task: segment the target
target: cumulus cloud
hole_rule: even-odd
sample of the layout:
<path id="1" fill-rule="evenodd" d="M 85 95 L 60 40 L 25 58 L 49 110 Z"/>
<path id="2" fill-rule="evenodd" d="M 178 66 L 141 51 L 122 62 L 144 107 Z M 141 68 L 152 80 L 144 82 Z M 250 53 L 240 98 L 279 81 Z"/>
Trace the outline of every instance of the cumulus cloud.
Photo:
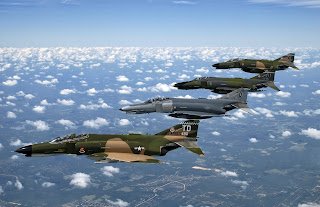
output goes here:
<path id="1" fill-rule="evenodd" d="M 76 93 L 76 90 L 74 89 L 64 89 L 60 91 L 60 94 L 63 95 L 68 95 L 72 93 Z"/>
<path id="2" fill-rule="evenodd" d="M 71 99 L 67 100 L 65 99 L 61 99 L 63 100 L 58 99 L 57 102 L 63 105 L 65 105 L 69 106 L 74 105 L 75 102 Z"/>
<path id="3" fill-rule="evenodd" d="M 248 97 L 249 96 L 250 97 L 261 98 L 265 98 L 266 97 L 265 94 L 261 93 L 249 93 Z"/>
<path id="4" fill-rule="evenodd" d="M 40 104 L 43 105 L 47 106 L 54 105 L 56 104 L 54 103 L 47 103 L 49 102 L 45 99 L 41 101 Z"/>
<path id="5" fill-rule="evenodd" d="M 58 79 L 53 79 L 49 80 L 43 80 L 45 81 L 38 80 L 33 81 L 39 84 L 46 85 L 51 85 L 59 82 Z"/>
<path id="6" fill-rule="evenodd" d="M 281 110 L 279 113 L 286 116 L 291 117 L 298 117 L 298 114 L 297 113 L 293 111 L 289 111 Z"/>
<path id="7" fill-rule="evenodd" d="M 17 80 L 7 80 L 1 83 L 4 85 L 9 86 L 13 86 L 17 84 L 18 84 Z"/>
<path id="8" fill-rule="evenodd" d="M 252 143 L 257 143 L 259 141 L 255 138 L 251 138 L 248 140 Z"/>
<path id="9" fill-rule="evenodd" d="M 19 158 L 19 156 L 17 155 L 13 155 L 9 158 L 13 160 L 18 160 Z"/>
<path id="10" fill-rule="evenodd" d="M 153 92 L 170 92 L 172 90 L 176 90 L 176 88 L 172 86 L 174 85 L 172 84 L 168 85 L 170 84 L 157 83 L 159 84 L 155 84 L 157 85 L 152 87 L 149 89 Z"/>
<path id="11" fill-rule="evenodd" d="M 305 204 L 298 204 L 298 207 L 320 207 L 320 204 L 315 203 L 311 202 L 309 202 Z"/>
<path id="12" fill-rule="evenodd" d="M 120 89 L 116 90 L 119 92 L 117 93 L 124 94 L 130 94 L 134 91 L 133 90 L 131 87 L 124 85 L 125 86 L 121 86 Z"/>
<path id="13" fill-rule="evenodd" d="M 75 123 L 69 120 L 61 119 L 55 122 L 55 123 L 59 124 L 63 126 L 65 126 L 65 128 L 66 130 L 71 129 L 77 128 L 76 127 Z"/>
<path id="14" fill-rule="evenodd" d="M 4 194 L 4 191 L 1 185 L 0 188 L 0 196 L 3 192 Z"/>
<path id="15" fill-rule="evenodd" d="M 19 139 L 15 140 L 17 141 L 12 141 L 10 142 L 10 146 L 15 146 L 15 147 L 19 146 L 23 146 L 32 145 L 32 143 L 25 143 L 23 142 Z"/>
<path id="16" fill-rule="evenodd" d="M 49 182 L 43 182 L 42 185 L 42 187 L 47 188 L 55 186 L 55 183 Z"/>
<path id="17" fill-rule="evenodd" d="M 1 142 L 0 144 L 0 150 L 2 150 L 4 148 Z"/>
<path id="18" fill-rule="evenodd" d="M 90 110 L 96 110 L 100 108 L 106 109 L 108 108 L 112 108 L 112 107 L 105 103 L 104 104 L 104 100 L 100 98 L 99 97 L 98 103 L 100 104 L 91 104 L 87 105 L 81 104 L 79 108 L 81 109 Z"/>
<path id="19" fill-rule="evenodd" d="M 22 190 L 24 187 L 20 181 L 18 180 L 17 179 L 14 185 L 18 190 Z"/>
<path id="20" fill-rule="evenodd" d="M 31 94 L 26 94 L 24 97 L 27 99 L 33 99 L 35 96 Z"/>
<path id="21" fill-rule="evenodd" d="M 220 136 L 220 133 L 216 131 L 215 131 L 211 133 L 213 134 L 212 135 L 216 136 Z"/>
<path id="22" fill-rule="evenodd" d="M 238 177 L 238 174 L 236 172 L 228 171 L 225 171 L 221 172 L 221 175 L 227 177 Z"/>
<path id="23" fill-rule="evenodd" d="M 141 82 L 137 82 L 136 85 L 144 85 L 146 83 Z"/>
<path id="24" fill-rule="evenodd" d="M 311 138 L 318 139 L 320 140 L 320 130 L 318 130 L 314 128 L 309 128 L 305 130 L 301 130 L 301 134 L 304 135 L 305 135 Z"/>
<path id="25" fill-rule="evenodd" d="M 120 103 L 118 104 L 123 105 L 130 105 L 133 103 L 127 100 L 122 100 L 118 102 Z"/>
<path id="26" fill-rule="evenodd" d="M 276 95 L 281 97 L 286 98 L 291 96 L 291 94 L 292 93 L 288 92 L 279 91 L 275 93 Z"/>
<path id="27" fill-rule="evenodd" d="M 119 76 L 118 77 L 117 75 L 116 80 L 120 82 L 126 82 L 130 80 L 125 76 L 121 75 Z"/>
<path id="28" fill-rule="evenodd" d="M 315 95 L 320 95 L 320 90 L 318 90 L 316 91 L 311 93 Z"/>
<path id="29" fill-rule="evenodd" d="M 91 184 L 91 179 L 90 175 L 83 173 L 76 173 L 70 176 L 71 178 L 70 185 L 72 185 L 79 188 L 85 188 Z"/>
<path id="30" fill-rule="evenodd" d="M 187 74 L 183 74 L 177 77 L 182 80 L 185 79 L 190 79 L 190 76 L 186 75 Z"/>
<path id="31" fill-rule="evenodd" d="M 119 120 L 119 125 L 122 126 L 126 126 L 131 124 L 131 122 L 127 119 L 123 119 Z"/>
<path id="32" fill-rule="evenodd" d="M 7 114 L 7 118 L 16 118 L 17 117 L 15 113 L 14 112 L 8 111 Z"/>
<path id="33" fill-rule="evenodd" d="M 41 106 L 38 105 L 34 106 L 34 108 L 32 110 L 37 113 L 45 113 L 43 112 L 47 109 L 46 108 L 45 106 Z"/>
<path id="34" fill-rule="evenodd" d="M 47 123 L 41 120 L 34 121 L 26 120 L 26 124 L 36 127 L 36 130 L 39 131 L 45 131 L 50 129 Z"/>
<path id="35" fill-rule="evenodd" d="M 102 168 L 101 169 L 102 173 L 107 176 L 110 177 L 114 176 L 113 175 L 113 174 L 121 172 L 120 171 L 120 169 L 118 168 L 116 168 L 112 166 L 106 166 Z"/>
<path id="36" fill-rule="evenodd" d="M 126 207 L 130 205 L 129 203 L 120 199 L 118 199 L 115 201 L 110 200 L 106 199 L 106 200 L 110 205 L 120 207 Z"/>
<path id="37" fill-rule="evenodd" d="M 243 189 L 247 189 L 245 188 L 249 185 L 247 181 L 233 180 L 232 179 L 232 183 L 239 185 L 241 185 L 242 190 Z"/>
<path id="38" fill-rule="evenodd" d="M 274 117 L 271 110 L 264 108 L 259 107 L 255 108 L 255 111 L 258 112 L 259 115 L 260 113 L 265 115 L 267 118 L 271 118 Z"/>
<path id="39" fill-rule="evenodd" d="M 93 96 L 99 92 L 94 88 L 90 88 L 92 89 L 89 89 L 86 91 L 89 96 Z"/>
<path id="40" fill-rule="evenodd" d="M 283 137 L 287 137 L 292 135 L 292 133 L 290 131 L 286 130 L 287 131 L 283 131 L 282 134 Z"/>
<path id="41" fill-rule="evenodd" d="M 87 120 L 83 122 L 83 126 L 85 126 L 90 128 L 99 129 L 101 127 L 110 125 L 109 124 L 109 123 L 106 119 L 99 117 L 98 116 L 95 120 L 91 119 L 93 120 Z"/>

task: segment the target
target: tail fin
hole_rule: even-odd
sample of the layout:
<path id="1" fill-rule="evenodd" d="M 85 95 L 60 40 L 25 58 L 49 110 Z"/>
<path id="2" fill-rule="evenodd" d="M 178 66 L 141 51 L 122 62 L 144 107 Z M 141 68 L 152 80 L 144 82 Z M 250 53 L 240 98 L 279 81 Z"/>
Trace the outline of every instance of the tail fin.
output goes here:
<path id="1" fill-rule="evenodd" d="M 240 88 L 238 89 L 233 91 L 218 99 L 226 99 L 237 100 L 242 103 L 246 103 L 247 99 L 248 90 L 250 89 L 244 88 Z"/>
<path id="2" fill-rule="evenodd" d="M 256 79 L 268 81 L 274 81 L 275 76 L 275 72 L 266 72 L 262 73 L 258 75 L 251 78 L 249 79 Z"/>
<path id="3" fill-rule="evenodd" d="M 300 69 L 296 67 L 293 62 L 294 62 L 294 59 L 295 53 L 288 53 L 288 54 L 277 59 L 274 61 L 278 61 L 284 63 L 288 66 L 293 68 L 297 70 L 298 70 Z"/>
<path id="4" fill-rule="evenodd" d="M 167 129 L 160 132 L 154 135 L 161 135 L 182 136 L 192 138 L 196 138 L 197 136 L 199 121 L 200 120 L 188 120 L 181 123 Z"/>
<path id="5" fill-rule="evenodd" d="M 295 53 L 288 53 L 288 54 L 281 57 L 275 60 L 276 61 L 287 63 L 292 62 L 293 64 L 294 60 Z"/>

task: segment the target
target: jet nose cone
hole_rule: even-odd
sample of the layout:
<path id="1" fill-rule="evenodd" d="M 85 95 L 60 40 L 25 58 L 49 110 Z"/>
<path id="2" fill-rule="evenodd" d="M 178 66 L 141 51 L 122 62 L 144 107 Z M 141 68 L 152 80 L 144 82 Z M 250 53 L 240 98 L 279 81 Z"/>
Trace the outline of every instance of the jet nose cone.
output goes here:
<path id="1" fill-rule="evenodd" d="M 124 111 L 127 112 L 125 111 L 130 111 L 131 109 L 131 107 L 130 106 L 126 106 L 119 109 L 119 110 Z"/>
<path id="2" fill-rule="evenodd" d="M 180 88 L 184 85 L 180 83 L 176 83 L 174 86 L 174 87 L 179 88 Z"/>
<path id="3" fill-rule="evenodd" d="M 213 63 L 212 67 L 217 67 L 215 68 L 219 67 L 219 64 L 218 63 L 214 64 Z"/>
<path id="4" fill-rule="evenodd" d="M 25 146 L 20 148 L 16 150 L 16 152 L 21 153 L 27 155 L 31 155 L 32 153 L 32 145 L 27 145 L 29 146 Z"/>

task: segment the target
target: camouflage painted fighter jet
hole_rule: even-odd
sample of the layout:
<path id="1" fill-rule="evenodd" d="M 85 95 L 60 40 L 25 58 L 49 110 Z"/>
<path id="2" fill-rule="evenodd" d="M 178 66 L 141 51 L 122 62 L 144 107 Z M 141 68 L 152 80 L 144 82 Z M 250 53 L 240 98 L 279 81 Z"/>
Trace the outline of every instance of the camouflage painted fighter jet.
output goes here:
<path id="1" fill-rule="evenodd" d="M 274 80 L 275 72 L 265 72 L 256 76 L 255 76 L 250 79 L 234 78 L 227 78 L 207 77 L 203 77 L 197 78 L 191 81 L 183 82 L 175 84 L 174 87 L 184 90 L 197 89 L 210 89 L 212 92 L 220 94 L 226 94 L 238 89 L 239 88 L 248 88 L 250 92 L 254 92 L 261 91 L 260 88 L 269 87 L 275 90 L 280 91 L 274 84 Z"/>
<path id="2" fill-rule="evenodd" d="M 284 70 L 290 67 L 295 68 L 293 69 L 299 70 L 294 64 L 294 58 L 295 54 L 294 53 L 290 53 L 286 55 L 274 60 L 263 60 L 245 59 L 235 58 L 237 59 L 232 59 L 226 62 L 218 63 L 211 65 L 217 69 L 224 69 L 239 68 L 246 72 L 253 73 L 261 73 L 266 71 L 273 72 L 281 70 Z"/>
<path id="3" fill-rule="evenodd" d="M 171 98 L 158 98 L 146 101 L 144 103 L 126 106 L 119 110 L 124 111 L 129 114 L 141 114 L 157 112 L 162 113 L 170 113 L 169 116 L 178 118 L 193 119 L 205 119 L 210 118 L 216 116 L 225 116 L 226 112 L 236 108 L 238 108 L 250 113 L 253 113 L 248 107 L 246 103 L 247 97 L 248 89 L 241 88 L 234 91 L 220 98 L 216 99 L 205 99 L 201 98 L 195 99 Z"/>
<path id="4" fill-rule="evenodd" d="M 49 142 L 25 146 L 16 150 L 16 152 L 25 154 L 28 157 L 40 157 L 64 154 L 85 155 L 90 159 L 94 160 L 98 163 L 121 162 L 159 163 L 162 162 L 151 156 L 163 156 L 170 151 L 182 147 L 200 156 L 205 156 L 197 143 L 197 135 L 199 120 L 189 120 L 181 123 L 154 135 L 129 134 L 125 135 L 93 134 L 82 134 L 78 135 L 74 134 L 68 135 L 62 138 L 59 137 Z"/>

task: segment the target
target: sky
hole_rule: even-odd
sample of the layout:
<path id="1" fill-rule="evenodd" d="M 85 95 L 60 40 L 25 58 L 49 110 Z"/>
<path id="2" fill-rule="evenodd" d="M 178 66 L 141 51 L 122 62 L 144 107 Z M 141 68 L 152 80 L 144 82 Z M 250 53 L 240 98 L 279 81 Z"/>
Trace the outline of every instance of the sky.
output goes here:
<path id="1" fill-rule="evenodd" d="M 230 47 L 320 47 L 320 0 L 309 1 L 299 0 L 190 0 L 186 1 L 176 0 L 0 0 L 0 47 L 103 47 L 107 46 L 120 47 L 136 46 L 141 47 L 207 47 L 223 46 Z"/>

